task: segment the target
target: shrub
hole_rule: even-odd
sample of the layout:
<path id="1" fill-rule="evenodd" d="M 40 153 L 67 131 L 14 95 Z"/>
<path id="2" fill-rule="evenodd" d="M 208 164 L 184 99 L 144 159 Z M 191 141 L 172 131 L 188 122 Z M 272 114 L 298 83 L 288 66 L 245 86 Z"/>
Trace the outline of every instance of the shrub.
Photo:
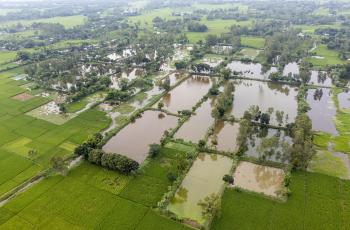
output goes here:
<path id="1" fill-rule="evenodd" d="M 151 144 L 149 150 L 149 156 L 152 158 L 154 158 L 158 156 L 160 152 L 161 146 L 158 144 Z"/>
<path id="2" fill-rule="evenodd" d="M 231 175 L 225 174 L 227 175 L 224 175 L 223 179 L 226 183 L 233 184 L 234 183 L 234 179 Z"/>

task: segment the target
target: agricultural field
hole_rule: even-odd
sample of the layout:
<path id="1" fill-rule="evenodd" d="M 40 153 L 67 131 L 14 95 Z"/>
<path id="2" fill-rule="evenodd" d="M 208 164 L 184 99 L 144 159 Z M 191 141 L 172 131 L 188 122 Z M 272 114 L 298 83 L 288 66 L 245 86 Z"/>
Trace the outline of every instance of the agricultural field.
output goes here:
<path id="1" fill-rule="evenodd" d="M 20 23 L 23 25 L 30 25 L 34 23 L 57 23 L 61 24 L 66 28 L 73 28 L 73 27 L 81 25 L 85 23 L 86 17 L 85 17 L 81 15 L 75 15 L 75 16 L 55 17 L 42 19 L 28 20 L 20 20 L 16 21 L 2 22 L 0 23 L 0 27 L 9 27 L 17 24 Z"/>
<path id="2" fill-rule="evenodd" d="M 331 50 L 329 50 L 326 46 L 322 45 L 320 45 L 313 51 L 315 54 L 315 56 L 307 58 L 306 60 L 316 66 L 321 66 L 341 64 L 345 63 L 346 61 L 341 60 L 339 57 L 339 53 L 335 51 Z"/>
<path id="3" fill-rule="evenodd" d="M 53 225 L 58 228 L 91 228 L 114 229 L 153 229 L 162 227 L 167 229 L 182 230 L 191 228 L 161 216 L 151 209 L 166 191 L 169 184 L 166 174 L 167 169 L 176 169 L 176 160 L 175 155 L 183 152 L 170 149 L 163 149 L 160 156 L 145 166 L 142 173 L 134 178 L 130 176 L 125 176 L 112 171 L 102 170 L 98 167 L 86 162 L 69 172 L 67 176 L 56 176 L 45 179 L 0 208 L 2 229 L 20 228 L 33 229 L 46 229 Z M 89 210 L 82 214 L 81 210 Z"/>
<path id="4" fill-rule="evenodd" d="M 17 72 L 14 69 L 11 73 L 7 72 L 0 74 L 0 84 L 1 92 L 0 99 L 1 109 L 0 122 L 1 126 L 0 131 L 3 137 L 0 143 L 1 159 L 1 163 L 4 174 L 2 174 L 0 184 L 0 194 L 3 195 L 19 184 L 35 175 L 49 166 L 49 161 L 52 156 L 62 156 L 66 157 L 72 155 L 72 149 L 65 148 L 65 145 L 70 144 L 78 145 L 91 134 L 99 131 L 108 125 L 109 120 L 105 118 L 102 112 L 95 110 L 91 110 L 84 113 L 64 125 L 60 126 L 26 115 L 26 113 L 48 102 L 48 98 L 43 98 L 39 96 L 35 96 L 25 100 L 21 100 L 12 97 L 26 91 L 20 86 L 21 82 L 15 81 L 8 77 Z M 28 156 L 28 153 L 32 148 L 38 152 L 33 156 Z"/>
<path id="5" fill-rule="evenodd" d="M 185 230 L 196 229 L 215 230 L 248 229 L 350 229 L 350 71 L 349 2 L 305 1 L 239 0 L 232 2 L 222 0 L 174 1 L 135 0 L 125 1 L 92 1 L 30 0 L 20 3 L 0 1 L 0 229 L 58 229 Z"/>
<path id="6" fill-rule="evenodd" d="M 238 190 L 230 189 L 226 189 L 223 196 L 222 205 L 222 215 L 214 221 L 212 229 L 218 229 L 222 230 L 235 228 L 244 229 L 305 229 L 345 229 L 350 225 L 349 220 L 349 200 L 347 195 L 350 189 L 350 182 L 323 175 L 314 173 L 308 173 L 298 172 L 292 174 L 290 189 L 292 194 L 287 201 L 282 203 L 267 199 L 255 194 L 251 194 Z M 320 219 L 320 214 L 324 217 Z"/>

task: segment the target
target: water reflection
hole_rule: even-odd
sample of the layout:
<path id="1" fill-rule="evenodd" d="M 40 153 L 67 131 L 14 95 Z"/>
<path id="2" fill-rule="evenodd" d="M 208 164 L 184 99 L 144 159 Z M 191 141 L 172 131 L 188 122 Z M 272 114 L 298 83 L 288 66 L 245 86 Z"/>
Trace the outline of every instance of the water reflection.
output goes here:
<path id="1" fill-rule="evenodd" d="M 239 123 L 231 123 L 222 121 L 218 121 L 215 125 L 213 133 L 214 134 L 210 136 L 209 140 L 209 144 L 213 145 L 217 150 L 221 151 L 232 152 L 236 152 L 238 148 L 236 141 L 239 131 Z"/>
<path id="2" fill-rule="evenodd" d="M 279 197 L 280 192 L 283 187 L 284 171 L 281 169 L 265 166 L 255 164 L 248 162 L 240 162 L 235 172 L 234 176 L 235 186 L 252 191 L 259 193 L 263 193 L 269 196 Z"/>
<path id="3" fill-rule="evenodd" d="M 240 80 L 235 82 L 235 88 L 233 105 L 231 113 L 233 115 L 237 118 L 243 117 L 244 112 L 248 110 L 251 106 L 255 105 L 259 107 L 262 112 L 266 112 L 269 108 L 273 108 L 273 114 L 271 114 L 271 124 L 278 125 L 279 122 L 277 121 L 275 111 L 283 111 L 284 113 L 283 124 L 293 122 L 297 114 L 297 102 L 296 97 L 298 92 L 296 87 L 276 83 L 268 82 L 260 82 L 248 80 Z"/>
<path id="4" fill-rule="evenodd" d="M 336 109 L 332 100 L 331 94 L 331 90 L 323 88 L 324 89 L 309 89 L 307 92 L 306 99 L 311 109 L 308 111 L 308 115 L 312 121 L 312 126 L 314 130 L 326 132 L 331 134 L 336 135 L 337 131 L 333 120 L 336 114 Z"/>
<path id="5" fill-rule="evenodd" d="M 124 128 L 107 142 L 105 146 L 103 146 L 103 150 L 110 153 L 117 153 L 122 154 L 141 163 L 146 159 L 149 147 L 149 145 L 155 143 L 159 143 L 160 139 L 163 134 L 165 130 L 175 127 L 177 123 L 177 117 L 171 116 L 164 114 L 158 116 L 162 113 L 151 111 L 145 111 L 141 118 L 137 119 L 135 122 L 130 124 Z"/>
<path id="6" fill-rule="evenodd" d="M 181 110 L 191 110 L 194 105 L 207 93 L 213 83 L 209 77 L 201 76 L 197 76 L 193 75 L 186 80 L 181 84 L 164 96 L 161 100 L 164 104 L 164 109 L 168 110 L 175 113 Z"/>
<path id="7" fill-rule="evenodd" d="M 230 158 L 220 155 L 200 154 L 193 164 L 190 170 L 184 179 L 181 185 L 168 207 L 168 210 L 174 213 L 181 218 L 188 218 L 197 222 L 202 225 L 205 220 L 202 216 L 200 206 L 198 206 L 198 202 L 213 193 L 218 194 L 224 184 L 222 177 L 229 172 L 232 166 L 232 161 Z"/>
<path id="8" fill-rule="evenodd" d="M 267 70 L 264 71 L 264 69 L 262 65 L 258 63 L 245 63 L 238 61 L 234 61 L 229 64 L 228 63 L 228 68 L 234 73 L 239 73 L 248 78 L 263 79 L 268 79 L 269 75 L 278 71 L 276 67 L 271 67 L 271 69 Z"/>

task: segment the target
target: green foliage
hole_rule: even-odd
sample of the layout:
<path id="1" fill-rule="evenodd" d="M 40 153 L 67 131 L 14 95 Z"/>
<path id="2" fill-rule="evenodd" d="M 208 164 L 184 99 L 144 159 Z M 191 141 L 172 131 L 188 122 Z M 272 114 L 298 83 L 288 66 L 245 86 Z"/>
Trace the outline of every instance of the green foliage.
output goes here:
<path id="1" fill-rule="evenodd" d="M 151 158 L 154 158 L 158 156 L 160 152 L 161 148 L 162 147 L 158 144 L 151 144 L 149 148 L 149 153 L 148 153 Z"/>

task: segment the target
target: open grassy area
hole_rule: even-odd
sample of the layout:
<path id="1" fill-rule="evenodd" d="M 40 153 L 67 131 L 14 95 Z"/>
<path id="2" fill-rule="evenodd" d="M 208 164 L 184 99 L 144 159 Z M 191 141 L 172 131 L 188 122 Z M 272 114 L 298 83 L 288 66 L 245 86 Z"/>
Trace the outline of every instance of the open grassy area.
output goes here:
<path id="1" fill-rule="evenodd" d="M 126 230 L 130 229 L 151 230 L 155 229 L 184 230 L 189 228 L 179 223 L 161 216 L 153 211 L 150 207 L 155 206 L 167 189 L 169 182 L 165 174 L 170 170 L 176 170 L 176 157 L 180 151 L 168 149 L 162 149 L 161 155 L 147 164 L 139 175 L 135 177 L 121 175 L 115 172 L 106 170 L 86 162 L 74 169 L 66 177 L 55 176 L 45 179 L 0 208 L 0 229 L 22 228 L 29 229 L 46 229 L 54 227 L 58 229 L 119 229 Z"/>
<path id="2" fill-rule="evenodd" d="M 8 27 L 13 26 L 19 23 L 21 23 L 23 25 L 30 25 L 34 23 L 34 22 L 39 23 L 57 23 L 61 24 L 66 28 L 72 28 L 76 26 L 81 25 L 85 23 L 86 17 L 82 15 L 75 15 L 75 16 L 55 17 L 42 19 L 26 20 L 18 20 L 3 22 L 0 23 L 0 27 Z"/>
<path id="3" fill-rule="evenodd" d="M 244 46 L 252 48 L 260 49 L 264 48 L 265 44 L 265 39 L 260 37 L 246 36 L 242 36 L 241 39 L 241 45 Z"/>
<path id="4" fill-rule="evenodd" d="M 309 168 L 312 172 L 315 172 L 341 178 L 348 178 L 348 172 L 346 167 L 342 159 L 333 155 L 331 152 L 325 151 L 318 151 L 316 155 L 315 155 L 310 163 Z"/>
<path id="5" fill-rule="evenodd" d="M 343 64 L 346 62 L 339 58 L 339 54 L 338 52 L 334 50 L 330 50 L 324 45 L 320 45 L 313 51 L 317 54 L 315 55 L 323 58 L 310 57 L 305 59 L 314 65 L 315 66 L 321 66 L 332 65 Z"/>
<path id="6" fill-rule="evenodd" d="M 348 195 L 350 191 L 350 185 L 349 181 L 340 180 L 334 177 L 313 173 L 300 172 L 292 173 L 292 178 L 290 188 L 292 193 L 287 202 L 282 203 L 267 199 L 257 194 L 252 194 L 231 189 L 226 189 L 223 196 L 221 217 L 215 220 L 212 226 L 214 230 L 238 229 L 242 230 L 247 229 L 347 229 L 350 225 L 350 200 Z"/>
<path id="7" fill-rule="evenodd" d="M 56 125 L 41 119 L 26 115 L 26 113 L 48 102 L 49 98 L 33 97 L 24 101 L 16 100 L 11 97 L 27 91 L 19 85 L 22 81 L 15 81 L 10 78 L 13 75 L 22 73 L 22 69 L 15 69 L 10 72 L 0 73 L 0 134 L 1 138 L 0 143 L 0 164 L 2 172 L 0 178 L 0 196 L 12 189 L 26 180 L 32 177 L 40 171 L 48 167 L 51 157 L 56 156 L 71 156 L 72 150 L 69 146 L 79 144 L 86 140 L 88 136 L 99 131 L 107 126 L 110 121 L 103 112 L 94 109 L 86 111 L 63 125 Z M 28 156 L 29 149 L 35 149 L 38 153 L 34 156 Z"/>
<path id="8" fill-rule="evenodd" d="M 230 26 L 235 25 L 248 26 L 248 27 L 252 26 L 252 20 L 243 21 L 229 20 L 220 20 L 222 19 L 214 20 L 208 20 L 205 18 L 201 18 L 203 19 L 199 22 L 204 24 L 208 26 L 208 31 L 206 32 L 186 32 L 186 34 L 190 42 L 191 43 L 195 43 L 199 41 L 199 40 L 203 40 L 205 39 L 207 35 L 211 34 L 216 35 L 220 35 L 221 33 L 228 32 L 230 28 Z"/>
<path id="9" fill-rule="evenodd" d="M 168 8 L 161 8 L 163 9 L 158 9 L 145 12 L 144 11 L 141 15 L 129 17 L 129 22 L 133 24 L 137 24 L 140 23 L 140 26 L 144 28 L 152 29 L 153 28 L 153 24 L 152 21 L 155 17 L 159 17 L 165 19 L 173 19 L 180 18 L 182 17 L 173 16 L 171 15 L 173 11 L 172 9 Z"/>
<path id="10" fill-rule="evenodd" d="M 15 60 L 17 52 L 13 51 L 0 51 L 0 64 L 2 64 Z"/>

